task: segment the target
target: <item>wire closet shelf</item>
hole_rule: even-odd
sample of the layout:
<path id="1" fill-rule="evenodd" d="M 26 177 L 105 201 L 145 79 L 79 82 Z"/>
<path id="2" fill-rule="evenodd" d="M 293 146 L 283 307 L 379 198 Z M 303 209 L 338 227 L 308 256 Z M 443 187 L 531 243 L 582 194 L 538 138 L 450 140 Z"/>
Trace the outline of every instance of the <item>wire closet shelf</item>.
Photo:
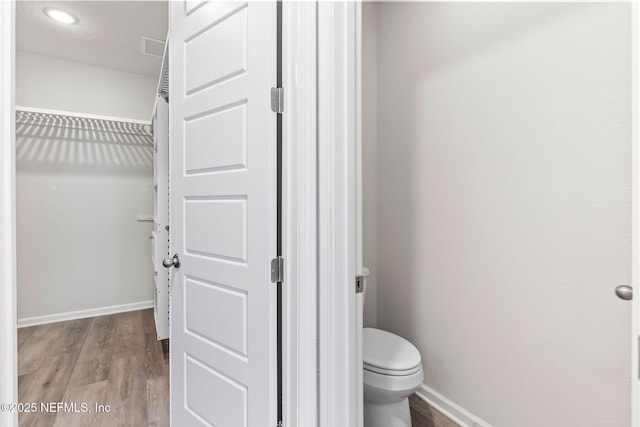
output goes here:
<path id="1" fill-rule="evenodd" d="M 63 114 L 49 112 L 29 111 L 16 106 L 16 123 L 27 125 L 56 127 L 101 132 L 108 132 L 152 137 L 151 125 L 130 121 L 91 117 L 84 117 L 79 115 Z"/>

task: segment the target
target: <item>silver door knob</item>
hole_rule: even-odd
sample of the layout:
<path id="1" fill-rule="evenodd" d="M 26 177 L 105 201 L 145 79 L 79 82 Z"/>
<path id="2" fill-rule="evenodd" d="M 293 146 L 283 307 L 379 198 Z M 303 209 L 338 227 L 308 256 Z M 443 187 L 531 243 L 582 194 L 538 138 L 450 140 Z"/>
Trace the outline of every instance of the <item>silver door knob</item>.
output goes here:
<path id="1" fill-rule="evenodd" d="M 176 267 L 174 268 L 179 268 L 180 266 L 180 260 L 178 254 L 174 254 L 174 256 L 172 257 L 168 257 L 163 260 L 162 263 L 165 268 Z"/>
<path id="2" fill-rule="evenodd" d="M 624 300 L 632 300 L 633 296 L 633 290 L 630 286 L 624 285 L 620 285 L 615 288 L 615 292 L 618 297 Z"/>

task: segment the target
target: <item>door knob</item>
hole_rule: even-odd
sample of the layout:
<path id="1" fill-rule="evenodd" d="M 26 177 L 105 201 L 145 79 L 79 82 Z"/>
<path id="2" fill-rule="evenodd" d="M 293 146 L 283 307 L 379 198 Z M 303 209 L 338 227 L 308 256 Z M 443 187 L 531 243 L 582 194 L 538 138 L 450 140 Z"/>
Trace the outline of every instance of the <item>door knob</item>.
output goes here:
<path id="1" fill-rule="evenodd" d="M 163 266 L 167 268 L 173 267 L 178 268 L 180 267 L 180 260 L 178 254 L 174 254 L 174 256 L 172 257 L 166 257 L 162 262 Z"/>
<path id="2" fill-rule="evenodd" d="M 615 292 L 618 297 L 624 300 L 632 300 L 633 296 L 633 290 L 630 286 L 624 285 L 620 285 L 615 288 Z"/>

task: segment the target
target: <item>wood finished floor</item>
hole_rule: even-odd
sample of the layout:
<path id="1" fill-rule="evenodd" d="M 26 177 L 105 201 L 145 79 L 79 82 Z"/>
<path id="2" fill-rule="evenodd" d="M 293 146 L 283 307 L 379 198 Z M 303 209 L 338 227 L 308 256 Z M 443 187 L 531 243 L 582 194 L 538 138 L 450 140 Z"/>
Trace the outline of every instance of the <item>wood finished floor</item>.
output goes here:
<path id="1" fill-rule="evenodd" d="M 459 425 L 451 420 L 446 416 L 423 400 L 415 395 L 409 396 L 411 415 L 412 427 L 460 427 Z"/>
<path id="2" fill-rule="evenodd" d="M 18 376 L 19 399 L 20 403 L 35 402 L 39 408 L 35 413 L 19 413 L 19 427 L 70 427 L 99 426 L 108 427 L 169 426 L 169 359 L 161 343 L 157 340 L 152 309 L 144 310 L 23 328 L 18 330 Z M 39 410 L 41 402 L 67 402 L 76 403 L 79 411 L 84 401 L 91 412 L 48 412 Z M 95 404 L 110 405 L 110 412 L 100 413 L 95 411 Z"/>

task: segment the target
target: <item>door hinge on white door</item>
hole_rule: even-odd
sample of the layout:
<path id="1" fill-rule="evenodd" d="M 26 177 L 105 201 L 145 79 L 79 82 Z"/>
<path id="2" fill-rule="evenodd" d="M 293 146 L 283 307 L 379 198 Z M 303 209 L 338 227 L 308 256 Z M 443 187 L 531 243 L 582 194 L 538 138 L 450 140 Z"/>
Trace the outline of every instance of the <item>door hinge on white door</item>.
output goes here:
<path id="1" fill-rule="evenodd" d="M 280 114 L 284 113 L 284 88 L 280 87 L 271 87 L 271 108 L 273 112 Z"/>
<path id="2" fill-rule="evenodd" d="M 284 282 L 284 258 L 279 256 L 271 260 L 271 282 L 273 283 Z"/>

